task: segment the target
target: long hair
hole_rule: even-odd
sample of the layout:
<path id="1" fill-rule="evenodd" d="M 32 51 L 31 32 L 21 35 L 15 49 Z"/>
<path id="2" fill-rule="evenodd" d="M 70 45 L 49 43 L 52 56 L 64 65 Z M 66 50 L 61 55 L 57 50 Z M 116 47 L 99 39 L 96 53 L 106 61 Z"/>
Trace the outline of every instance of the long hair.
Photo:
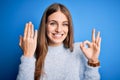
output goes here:
<path id="1" fill-rule="evenodd" d="M 38 33 L 37 44 L 36 53 L 35 51 L 36 58 L 35 73 L 35 77 L 34 75 L 35 80 L 40 80 L 40 77 L 44 74 L 44 70 L 43 70 L 45 58 L 48 51 L 48 39 L 46 29 L 48 17 L 52 14 L 58 11 L 59 10 L 67 17 L 69 25 L 68 26 L 68 34 L 64 41 L 63 42 L 63 43 L 65 47 L 70 49 L 70 51 L 73 51 L 73 30 L 72 19 L 69 11 L 64 5 L 57 3 L 53 3 L 55 4 L 50 5 L 45 11 L 43 15 L 40 23 Z"/>

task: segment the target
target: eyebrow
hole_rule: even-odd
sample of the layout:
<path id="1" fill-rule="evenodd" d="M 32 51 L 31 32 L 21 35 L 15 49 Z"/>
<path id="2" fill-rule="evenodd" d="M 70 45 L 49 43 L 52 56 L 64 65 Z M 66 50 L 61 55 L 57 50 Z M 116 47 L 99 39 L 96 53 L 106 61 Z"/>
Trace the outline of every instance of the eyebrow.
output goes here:
<path id="1" fill-rule="evenodd" d="M 63 23 L 68 23 L 68 21 L 63 21 Z"/>
<path id="2" fill-rule="evenodd" d="M 51 21 L 47 21 L 49 22 L 53 21 L 54 22 L 58 22 L 55 20 L 49 20 Z M 63 21 L 63 23 L 67 22 L 68 24 L 68 21 Z"/>
<path id="3" fill-rule="evenodd" d="M 50 20 L 47 22 L 58 22 L 55 20 Z"/>

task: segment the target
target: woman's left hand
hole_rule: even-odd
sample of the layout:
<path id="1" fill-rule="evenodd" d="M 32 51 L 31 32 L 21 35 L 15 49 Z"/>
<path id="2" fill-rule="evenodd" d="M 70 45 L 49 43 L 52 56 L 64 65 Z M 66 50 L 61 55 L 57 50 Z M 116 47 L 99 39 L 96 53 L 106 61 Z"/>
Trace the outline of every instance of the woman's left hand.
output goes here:
<path id="1" fill-rule="evenodd" d="M 98 32 L 96 38 L 95 35 L 95 29 L 93 29 L 92 32 L 92 42 L 88 41 L 85 41 L 80 44 L 80 47 L 83 52 L 89 61 L 90 60 L 91 60 L 95 62 L 98 62 L 98 60 L 100 52 L 100 47 L 101 41 L 100 32 Z M 87 44 L 88 47 L 86 47 Z"/>

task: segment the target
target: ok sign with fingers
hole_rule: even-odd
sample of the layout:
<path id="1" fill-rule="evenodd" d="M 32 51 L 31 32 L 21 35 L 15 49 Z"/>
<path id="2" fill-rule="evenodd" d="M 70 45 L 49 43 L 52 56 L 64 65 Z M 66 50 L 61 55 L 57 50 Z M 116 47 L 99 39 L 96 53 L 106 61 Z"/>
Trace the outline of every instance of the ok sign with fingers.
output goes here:
<path id="1" fill-rule="evenodd" d="M 25 29 L 24 32 L 24 36 L 22 36 L 24 37 L 20 36 L 20 40 L 19 44 L 22 49 L 24 53 L 24 56 L 28 57 L 32 57 L 34 54 L 36 49 L 37 41 L 37 31 L 36 29 L 34 33 L 34 27 L 32 23 L 33 22 L 28 22 L 30 23 L 26 23 Z"/>
<path id="2" fill-rule="evenodd" d="M 92 42 L 88 41 L 84 41 L 84 42 L 80 44 L 80 47 L 83 52 L 89 61 L 90 60 L 91 60 L 97 63 L 98 62 L 98 58 L 100 53 L 100 47 L 101 41 L 100 32 L 98 32 L 96 38 L 95 35 L 95 29 L 93 29 L 92 34 Z M 88 47 L 86 47 L 87 44 Z"/>

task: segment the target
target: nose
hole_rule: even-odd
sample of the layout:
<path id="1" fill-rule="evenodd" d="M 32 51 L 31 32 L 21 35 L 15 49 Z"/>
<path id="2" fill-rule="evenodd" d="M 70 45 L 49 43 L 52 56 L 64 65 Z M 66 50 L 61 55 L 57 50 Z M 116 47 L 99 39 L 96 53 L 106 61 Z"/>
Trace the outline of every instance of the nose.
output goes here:
<path id="1" fill-rule="evenodd" d="M 58 25 L 56 29 L 57 32 L 61 32 L 62 30 L 62 26 L 60 25 Z"/>

